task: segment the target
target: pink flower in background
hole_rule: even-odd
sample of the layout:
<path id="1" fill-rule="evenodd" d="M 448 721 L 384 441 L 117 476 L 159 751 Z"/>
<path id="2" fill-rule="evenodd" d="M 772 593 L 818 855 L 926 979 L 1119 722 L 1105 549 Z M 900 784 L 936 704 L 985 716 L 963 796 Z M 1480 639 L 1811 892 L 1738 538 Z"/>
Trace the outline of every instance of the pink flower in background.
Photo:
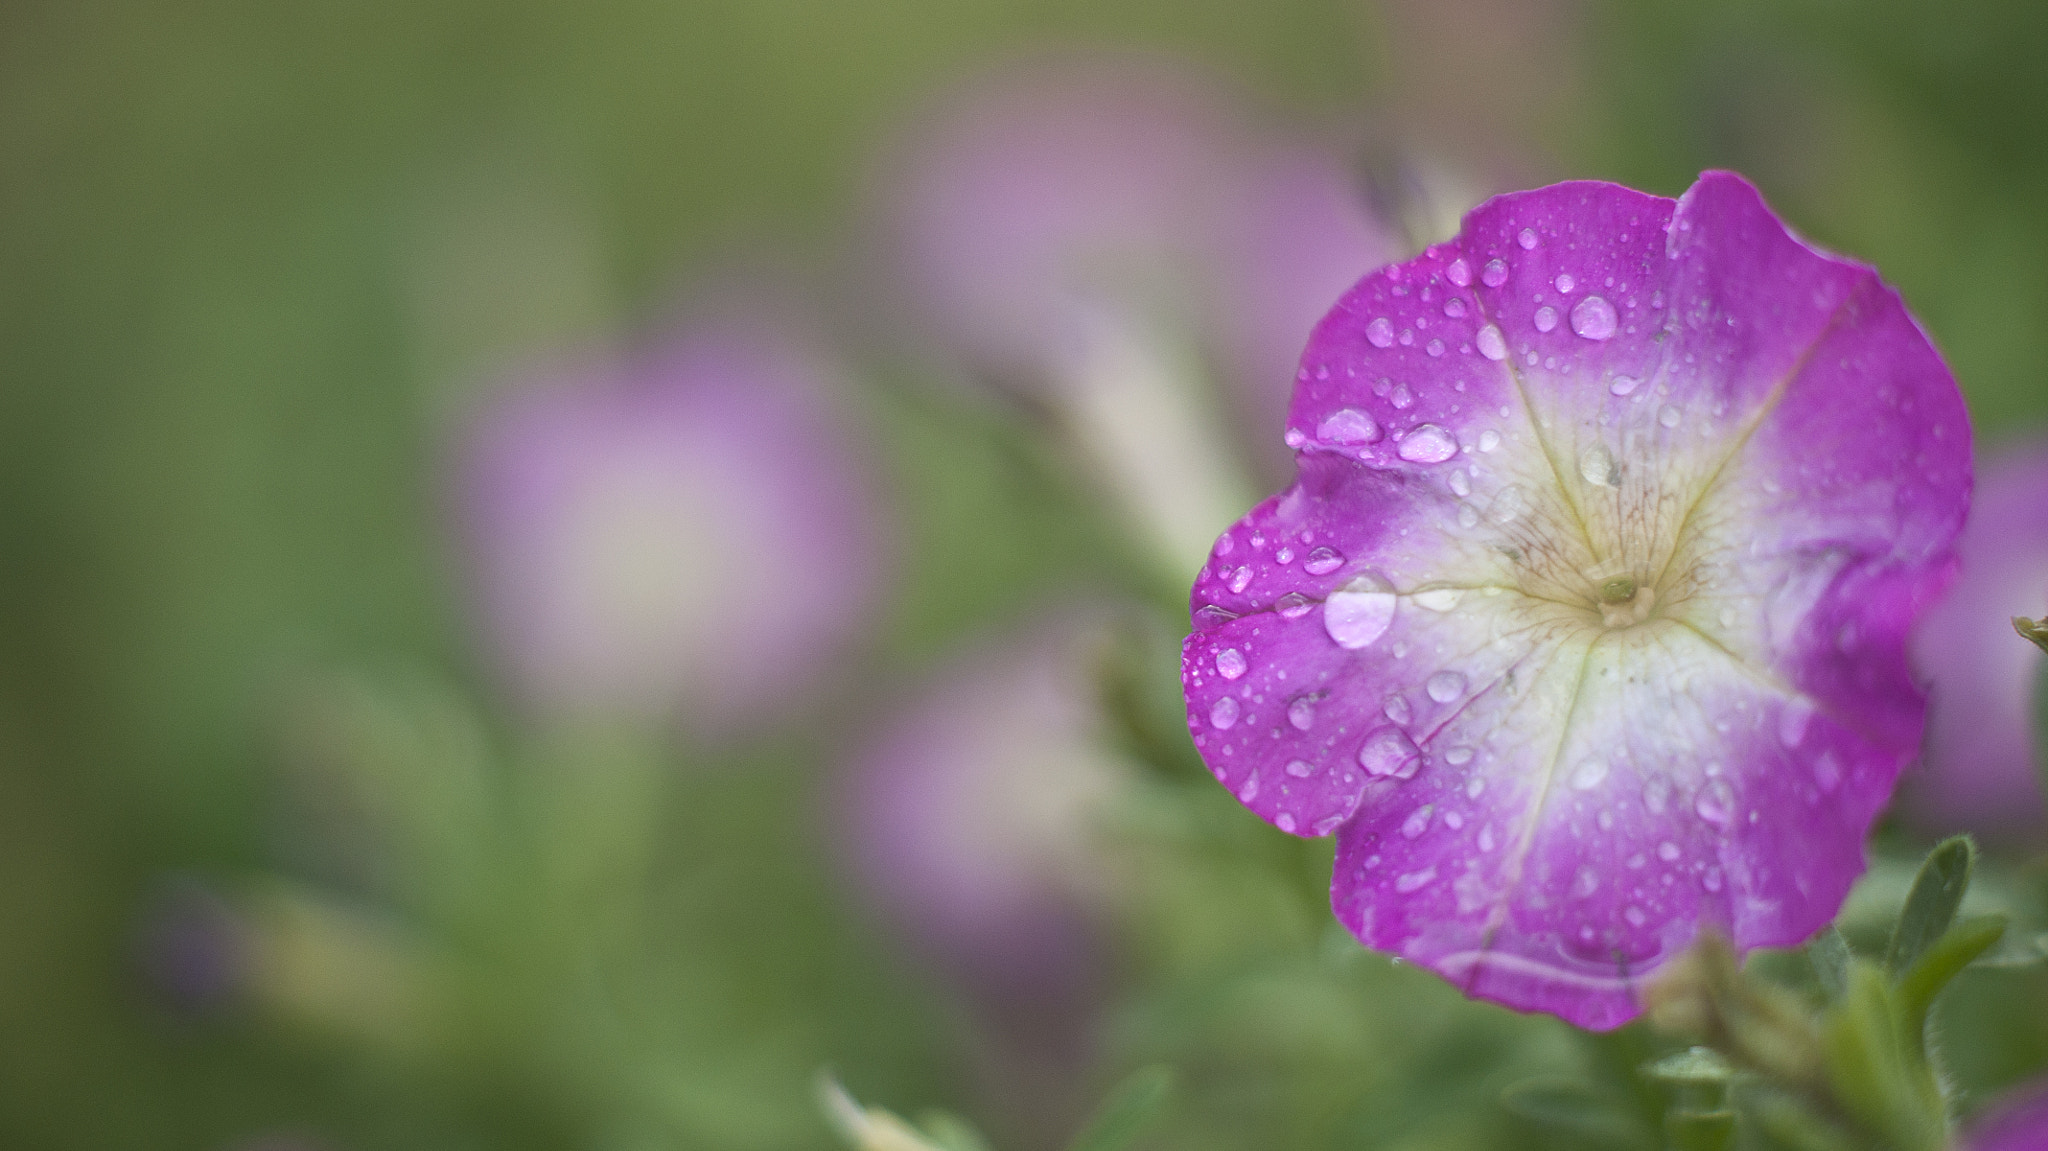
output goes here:
<path id="1" fill-rule="evenodd" d="M 1332 904 L 1362 942 L 1430 966 L 1470 994 L 1605 1029 L 1634 1016 L 1640 983 L 1712 925 L 1743 947 L 1796 944 L 1829 921 L 1864 862 L 1863 839 L 1920 739 L 1923 703 L 1904 650 L 1914 619 L 1948 584 L 1971 481 L 1969 424 L 1955 383 L 1920 329 L 1870 268 L 1818 252 L 1791 235 L 1739 176 L 1709 172 L 1677 202 L 1602 183 L 1573 183 L 1496 198 L 1471 213 L 1459 238 L 1359 282 L 1317 330 L 1303 358 L 1286 438 L 1298 453 L 1298 481 L 1226 532 L 1197 579 L 1183 669 L 1191 730 L 1206 762 L 1247 807 L 1289 833 L 1339 836 Z"/>
<path id="2" fill-rule="evenodd" d="M 1107 878 L 1093 838 L 1102 807 L 1131 775 L 1130 765 L 1107 744 L 1097 703 L 1096 663 L 1104 637 L 1096 626 L 1060 626 L 1033 636 L 1007 638 L 958 661 L 882 731 L 852 766 L 846 788 L 849 844 L 865 884 L 888 914 L 912 933 L 920 947 L 994 990 L 1053 988 L 1084 977 L 1091 960 L 1084 920 L 1106 891 Z"/>
<path id="3" fill-rule="evenodd" d="M 988 75 L 946 98 L 893 167 L 888 199 L 891 234 L 912 302 L 935 334 L 981 370 L 1047 406 L 1142 529 L 1185 571 L 1250 494 L 1237 475 L 1245 449 L 1222 430 L 1234 423 L 1277 432 L 1295 356 L 1329 299 L 1394 252 L 1339 162 L 1328 155 L 1262 134 L 1206 77 L 1157 59 L 1104 56 L 1041 61 Z M 1273 442 L 1271 432 L 1245 438 L 1250 446 Z"/>
<path id="4" fill-rule="evenodd" d="M 1916 663 L 1931 682 L 1928 727 L 1921 768 L 1908 778 L 1906 810 L 1914 821 L 1940 832 L 1968 830 L 2000 836 L 2039 834 L 2044 824 L 2032 714 L 2036 678 L 2043 663 L 2041 651 L 2012 634 L 2011 617 L 2048 614 L 2048 446 L 2036 445 L 1993 457 L 1984 467 L 1960 548 L 1962 574 L 1951 593 L 1927 613 L 1913 640 Z"/>
<path id="5" fill-rule="evenodd" d="M 876 599 L 883 547 L 882 509 L 834 395 L 840 381 L 826 364 L 764 323 L 724 322 L 686 332 L 644 358 L 563 368 L 499 395 L 469 426 L 460 479 L 460 506 L 486 638 L 518 691 L 543 712 L 676 718 L 715 730 L 790 709 L 805 686 L 865 623 Z"/>
<path id="6" fill-rule="evenodd" d="M 2041 1151 L 2048 1146 L 2048 1087 L 2037 1081 L 2010 1093 L 2008 1098 L 1976 1123 L 1960 1145 L 1966 1151 Z"/>

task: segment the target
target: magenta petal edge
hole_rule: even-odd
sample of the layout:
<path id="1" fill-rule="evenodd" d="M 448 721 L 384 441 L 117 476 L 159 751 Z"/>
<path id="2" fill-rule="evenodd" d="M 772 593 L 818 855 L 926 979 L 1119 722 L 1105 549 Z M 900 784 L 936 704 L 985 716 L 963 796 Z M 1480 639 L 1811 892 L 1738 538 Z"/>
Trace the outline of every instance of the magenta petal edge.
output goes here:
<path id="1" fill-rule="evenodd" d="M 1898 296 L 1867 266 L 1820 252 L 1791 234 L 1739 175 L 1710 171 L 1677 201 L 1590 181 L 1496 197 L 1470 214 L 1458 238 L 1362 279 L 1318 326 L 1302 359 L 1286 433 L 1299 476 L 1222 535 L 1195 582 L 1182 670 L 1191 732 L 1207 766 L 1249 809 L 1287 833 L 1338 836 L 1332 907 L 1362 943 L 1430 967 L 1470 995 L 1604 1030 L 1638 1014 L 1642 984 L 1708 928 L 1747 948 L 1798 944 L 1829 921 L 1864 864 L 1864 838 L 1920 740 L 1925 703 L 1905 650 L 1913 623 L 1950 583 L 1972 481 L 1969 424 L 1955 381 Z"/>

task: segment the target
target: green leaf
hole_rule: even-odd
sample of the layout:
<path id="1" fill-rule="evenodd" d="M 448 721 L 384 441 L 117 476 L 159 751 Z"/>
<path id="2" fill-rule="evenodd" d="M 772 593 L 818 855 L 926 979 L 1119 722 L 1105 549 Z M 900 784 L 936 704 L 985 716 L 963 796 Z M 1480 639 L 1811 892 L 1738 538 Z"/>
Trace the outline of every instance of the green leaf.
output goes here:
<path id="1" fill-rule="evenodd" d="M 1967 836 L 1954 836 L 1932 849 L 1920 868 L 1897 921 L 1885 958 L 1885 969 L 1895 980 L 1912 965 L 1927 947 L 1947 932 L 1967 891 L 1975 859 L 1975 846 Z"/>
<path id="2" fill-rule="evenodd" d="M 1806 946 L 1806 953 L 1821 987 L 1830 1002 L 1837 1001 L 1846 993 L 1848 982 L 1848 967 L 1853 955 L 1845 938 L 1837 927 L 1830 924 Z"/>
<path id="3" fill-rule="evenodd" d="M 1117 1087 L 1081 1132 L 1069 1145 L 1069 1151 L 1119 1151 L 1132 1143 L 1145 1127 L 1155 1120 L 1164 1109 L 1172 1089 L 1173 1073 L 1169 1068 L 1155 1066 L 1142 1069 L 1127 1078 Z"/>
<path id="4" fill-rule="evenodd" d="M 1897 992 L 1902 1026 L 1908 1042 L 1924 1042 L 1925 1022 L 1934 1000 L 1943 988 L 1973 960 L 1997 943 L 2005 931 L 2007 920 L 2002 914 L 1971 918 L 1954 926 L 1922 954 L 1900 981 Z"/>
<path id="5" fill-rule="evenodd" d="M 2012 617 L 2012 623 L 2016 632 L 2023 638 L 2048 652 L 2048 619 L 2034 620 L 2024 617 Z"/>
<path id="6" fill-rule="evenodd" d="M 1578 1146 L 1639 1148 L 1648 1143 L 1643 1129 L 1624 1112 L 1622 1103 L 1590 1084 L 1560 1076 L 1541 1076 L 1514 1083 L 1502 1091 L 1499 1102 L 1506 1111 L 1539 1125 L 1570 1134 Z"/>

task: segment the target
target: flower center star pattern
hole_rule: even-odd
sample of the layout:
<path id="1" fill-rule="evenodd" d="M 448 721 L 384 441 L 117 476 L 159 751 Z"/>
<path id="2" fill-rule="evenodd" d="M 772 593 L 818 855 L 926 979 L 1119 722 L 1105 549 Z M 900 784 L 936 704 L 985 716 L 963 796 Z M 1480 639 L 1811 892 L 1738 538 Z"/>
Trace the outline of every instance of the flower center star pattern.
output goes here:
<path id="1" fill-rule="evenodd" d="M 1459 238 L 1364 278 L 1317 328 L 1303 359 L 1287 427 L 1299 478 L 1221 536 L 1193 588 L 1195 626 L 1182 655 L 1190 728 L 1206 763 L 1249 809 L 1290 834 L 1338 836 L 1332 906 L 1361 942 L 1429 966 L 1471 995 L 1605 1029 L 1635 1016 L 1642 982 L 1712 926 L 1745 948 L 1797 944 L 1830 920 L 1863 863 L 1864 836 L 1920 740 L 1924 703 L 1904 654 L 1912 621 L 1948 585 L 1971 482 L 1969 425 L 1955 381 L 1897 296 L 1868 267 L 1818 252 L 1791 235 L 1740 176 L 1709 172 L 1677 202 L 1605 183 L 1577 182 L 1496 198 L 1471 213 Z"/>

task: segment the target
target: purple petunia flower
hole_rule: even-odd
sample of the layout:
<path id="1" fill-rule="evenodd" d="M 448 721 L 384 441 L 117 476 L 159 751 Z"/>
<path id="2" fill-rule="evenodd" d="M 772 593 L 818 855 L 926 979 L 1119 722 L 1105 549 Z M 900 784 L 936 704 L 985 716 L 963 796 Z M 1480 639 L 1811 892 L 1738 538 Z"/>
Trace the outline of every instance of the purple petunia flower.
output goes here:
<path id="1" fill-rule="evenodd" d="M 1110 747 L 1094 697 L 1094 663 L 1102 640 L 1098 628 L 1073 626 L 1023 640 L 1013 638 L 955 663 L 937 686 L 895 718 L 854 764 L 846 780 L 848 846 L 868 889 L 924 950 L 996 992 L 1045 991 L 1082 980 L 1093 962 L 1084 921 L 1107 892 L 1102 856 L 1092 844 L 1093 820 L 1133 773 L 1128 761 Z"/>
<path id="2" fill-rule="evenodd" d="M 887 199 L 898 268 L 915 308 L 941 342 L 1050 413 L 1147 540 L 1183 572 L 1249 496 L 1221 411 L 1254 428 L 1278 425 L 1295 355 L 1332 296 L 1393 254 L 1391 241 L 1333 157 L 1267 137 L 1199 74 L 1157 59 L 1107 55 L 1039 60 L 986 75 L 948 97 L 894 165 Z M 1229 383 L 1211 394 L 1205 366 Z"/>
<path id="3" fill-rule="evenodd" d="M 1333 907 L 1362 942 L 1430 966 L 1469 994 L 1607 1029 L 1635 1016 L 1641 981 L 1713 925 L 1744 947 L 1796 944 L 1828 921 L 1863 864 L 1863 837 L 1919 741 L 1924 700 L 1908 671 L 1905 642 L 1916 616 L 1949 582 L 1971 482 L 1969 424 L 1954 380 L 1898 298 L 1868 267 L 1823 254 L 1790 235 L 1740 176 L 1709 172 L 1677 202 L 1602 183 L 1572 183 L 1496 198 L 1471 213 L 1459 238 L 1359 282 L 1318 328 L 1304 355 L 1286 438 L 1298 454 L 1298 480 L 1221 537 L 1194 585 L 1195 626 L 1182 658 L 1190 727 L 1207 765 L 1253 812 L 1295 835 L 1338 835 Z"/>
<path id="4" fill-rule="evenodd" d="M 1904 805 L 1912 819 L 1937 831 L 1969 830 L 1996 836 L 2039 835 L 2045 819 L 2037 777 L 2032 707 L 2035 681 L 2044 660 L 2041 651 L 2013 635 L 2010 618 L 2048 613 L 2048 446 L 2038 445 L 1987 461 L 1961 542 L 1962 573 L 1953 591 L 1928 613 L 1914 636 L 1917 665 L 1931 682 L 1928 727 L 1922 765 L 1909 777 Z"/>
<path id="5" fill-rule="evenodd" d="M 727 320 L 690 331 L 647 358 L 560 371 L 505 394 L 470 426 L 458 492 L 488 635 L 516 688 L 544 712 L 681 717 L 700 729 L 717 729 L 782 709 L 861 624 L 877 590 L 882 548 L 879 501 L 834 409 L 835 375 L 815 357 L 762 322 Z"/>

